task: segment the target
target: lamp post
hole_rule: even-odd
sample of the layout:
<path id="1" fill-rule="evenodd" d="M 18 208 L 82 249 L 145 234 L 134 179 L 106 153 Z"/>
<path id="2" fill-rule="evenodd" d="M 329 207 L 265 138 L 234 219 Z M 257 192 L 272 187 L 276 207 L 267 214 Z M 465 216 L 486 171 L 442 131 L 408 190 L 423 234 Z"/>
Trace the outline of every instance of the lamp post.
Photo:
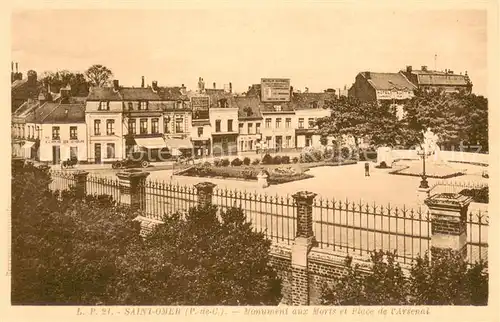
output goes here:
<path id="1" fill-rule="evenodd" d="M 427 153 L 426 149 L 425 148 L 421 148 L 421 149 L 419 152 L 420 155 L 422 155 L 422 163 L 423 169 L 422 174 L 419 188 L 425 189 L 429 188 L 429 187 L 425 170 L 425 161 Z"/>

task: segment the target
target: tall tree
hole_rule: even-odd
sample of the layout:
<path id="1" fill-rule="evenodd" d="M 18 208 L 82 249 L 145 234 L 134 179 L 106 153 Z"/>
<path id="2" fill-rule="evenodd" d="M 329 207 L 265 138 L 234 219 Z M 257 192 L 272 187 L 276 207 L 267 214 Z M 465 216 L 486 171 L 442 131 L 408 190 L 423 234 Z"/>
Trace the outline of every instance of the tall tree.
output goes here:
<path id="1" fill-rule="evenodd" d="M 104 66 L 99 64 L 96 64 L 91 66 L 86 70 L 85 74 L 91 86 L 100 87 L 102 87 L 108 84 L 113 74 L 111 70 Z"/>
<path id="2" fill-rule="evenodd" d="M 49 85 L 52 92 L 58 92 L 60 88 L 65 86 L 70 85 L 71 91 L 72 96 L 87 96 L 89 84 L 82 73 L 72 72 L 65 70 L 53 72 L 45 72 L 42 76 L 40 82 L 45 86 Z"/>

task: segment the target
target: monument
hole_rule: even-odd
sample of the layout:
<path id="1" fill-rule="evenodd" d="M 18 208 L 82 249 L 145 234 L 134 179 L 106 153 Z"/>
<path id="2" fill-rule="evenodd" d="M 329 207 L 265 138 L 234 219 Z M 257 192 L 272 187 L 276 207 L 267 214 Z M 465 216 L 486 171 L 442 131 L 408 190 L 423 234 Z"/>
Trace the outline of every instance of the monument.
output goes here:
<path id="1" fill-rule="evenodd" d="M 418 154 L 420 158 L 420 161 L 410 162 L 403 168 L 390 173 L 393 174 L 416 176 L 428 178 L 438 178 L 443 179 L 463 175 L 464 171 L 457 169 L 452 166 L 439 155 L 441 150 L 438 144 L 439 140 L 439 136 L 432 131 L 429 126 L 426 131 L 422 130 L 423 140 L 419 147 L 416 148 Z"/>

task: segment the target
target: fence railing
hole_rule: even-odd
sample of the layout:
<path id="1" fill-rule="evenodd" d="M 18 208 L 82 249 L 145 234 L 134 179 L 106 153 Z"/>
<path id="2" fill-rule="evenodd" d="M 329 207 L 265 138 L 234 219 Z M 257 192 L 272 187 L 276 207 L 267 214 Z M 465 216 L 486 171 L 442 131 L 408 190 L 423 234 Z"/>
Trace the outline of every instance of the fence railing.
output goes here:
<path id="1" fill-rule="evenodd" d="M 401 262 L 409 263 L 419 255 L 423 255 L 431 249 L 431 215 L 427 209 L 410 209 L 340 200 L 317 198 L 312 202 L 312 229 L 319 248 L 356 255 L 366 255 L 375 250 L 393 251 Z M 214 188 L 211 203 L 225 210 L 232 207 L 240 207 L 255 230 L 262 232 L 270 239 L 276 242 L 291 245 L 296 236 L 297 224 L 297 208 L 294 198 L 290 196 L 268 195 L 251 192 Z M 192 207 L 196 206 L 198 193 L 195 187 L 186 186 L 158 181 L 147 180 L 138 188 L 143 190 L 141 204 L 145 216 L 159 220 L 164 216 L 177 212 L 186 212 Z M 486 213 L 479 211 L 469 213 L 467 220 L 467 255 L 470 261 L 487 260 L 489 219 Z M 86 194 L 99 195 L 104 194 L 112 196 L 117 202 L 121 202 L 122 188 L 118 179 L 100 177 L 89 175 L 86 182 Z M 65 190 L 76 183 L 71 172 L 59 171 L 51 171 L 53 180 L 50 186 L 52 190 Z M 472 186 L 457 182 L 448 186 L 458 189 Z"/>
<path id="2" fill-rule="evenodd" d="M 438 180 L 433 183 L 430 188 L 432 193 L 458 193 L 465 189 L 481 189 L 489 186 L 487 185 L 489 184 L 482 182 L 457 181 L 449 180 Z"/>

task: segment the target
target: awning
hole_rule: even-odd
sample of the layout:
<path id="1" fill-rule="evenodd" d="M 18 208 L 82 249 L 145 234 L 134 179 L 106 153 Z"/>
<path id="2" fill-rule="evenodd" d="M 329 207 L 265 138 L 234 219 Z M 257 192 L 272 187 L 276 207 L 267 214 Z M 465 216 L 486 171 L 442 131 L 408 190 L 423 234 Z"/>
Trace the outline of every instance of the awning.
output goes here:
<path id="1" fill-rule="evenodd" d="M 26 141 L 22 147 L 25 149 L 31 149 L 31 146 L 32 148 L 35 144 L 35 142 L 31 141 Z"/>
<path id="2" fill-rule="evenodd" d="M 166 147 L 166 144 L 163 138 L 159 137 L 155 137 L 151 138 L 135 138 L 135 141 L 137 145 L 148 149 L 160 149 Z"/>
<path id="3" fill-rule="evenodd" d="M 183 149 L 192 149 L 193 147 L 192 143 L 190 139 L 167 139 L 166 142 L 166 144 L 168 148 L 173 150 L 174 149 L 182 150 Z"/>

